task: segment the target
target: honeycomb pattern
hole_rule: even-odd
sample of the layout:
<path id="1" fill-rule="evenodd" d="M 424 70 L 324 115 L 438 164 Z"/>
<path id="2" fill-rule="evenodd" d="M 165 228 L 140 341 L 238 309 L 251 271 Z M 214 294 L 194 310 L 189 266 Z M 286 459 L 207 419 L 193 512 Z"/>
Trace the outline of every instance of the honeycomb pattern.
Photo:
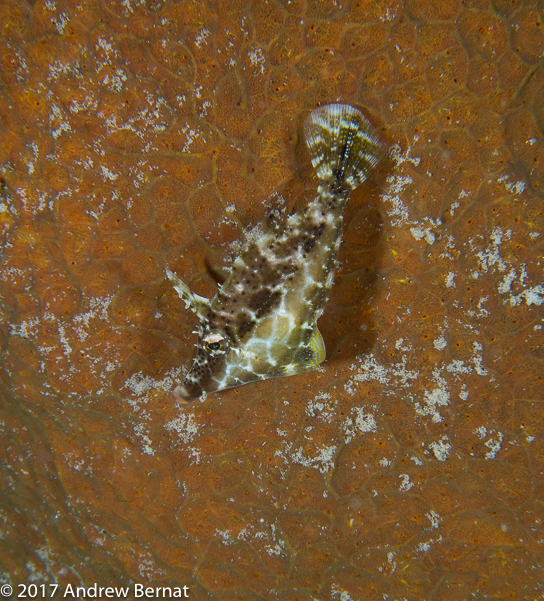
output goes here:
<path id="1" fill-rule="evenodd" d="M 0 320 L 1 458 L 0 581 L 17 584 L 188 586 L 192 600 L 375 600 L 540 599 L 544 594 L 544 414 L 543 407 L 544 39 L 542 2 L 510 0 L 354 0 L 230 1 L 117 0 L 84 2 L 7 0 L 0 4 Z M 202 404 L 179 406 L 171 394 L 193 357 L 194 321 L 163 275 L 168 266 L 199 294 L 212 297 L 217 285 L 210 274 L 229 267 L 246 232 L 252 234 L 272 210 L 279 214 L 301 208 L 315 193 L 316 181 L 299 135 L 302 121 L 313 107 L 337 100 L 361 107 L 390 143 L 391 152 L 374 179 L 353 194 L 345 213 L 344 239 L 331 298 L 319 325 L 329 354 L 323 371 L 259 383 L 209 396 Z"/>

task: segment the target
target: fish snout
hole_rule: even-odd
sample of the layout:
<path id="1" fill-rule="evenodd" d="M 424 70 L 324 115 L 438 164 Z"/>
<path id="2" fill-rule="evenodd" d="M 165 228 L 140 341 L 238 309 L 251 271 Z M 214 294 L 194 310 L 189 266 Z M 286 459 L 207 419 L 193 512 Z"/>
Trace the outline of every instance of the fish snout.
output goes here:
<path id="1" fill-rule="evenodd" d="M 185 382 L 179 385 L 174 389 L 173 394 L 176 400 L 183 403 L 188 403 L 193 401 L 200 397 L 203 393 L 202 388 L 198 384 L 194 383 L 189 383 Z"/>

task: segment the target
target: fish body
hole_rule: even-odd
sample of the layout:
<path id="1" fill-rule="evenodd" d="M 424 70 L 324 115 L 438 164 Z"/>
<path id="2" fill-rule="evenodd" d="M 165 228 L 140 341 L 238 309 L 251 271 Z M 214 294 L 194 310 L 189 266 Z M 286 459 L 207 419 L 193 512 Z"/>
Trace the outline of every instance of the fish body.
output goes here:
<path id="1" fill-rule="evenodd" d="M 300 373 L 314 369 L 325 359 L 325 347 L 316 323 L 324 309 L 333 280 L 336 253 L 339 247 L 343 209 L 351 191 L 363 182 L 384 153 L 384 145 L 368 120 L 356 108 L 343 104 L 332 104 L 313 110 L 304 123 L 305 141 L 319 180 L 316 198 L 303 210 L 290 216 L 273 230 L 263 233 L 257 240 L 248 241 L 233 265 L 229 276 L 211 300 L 196 295 L 173 273 L 167 269 L 167 274 L 179 295 L 199 319 L 197 353 L 193 366 L 175 392 L 177 397 L 186 401 L 195 400 L 203 394 L 213 392 L 259 380 Z"/>

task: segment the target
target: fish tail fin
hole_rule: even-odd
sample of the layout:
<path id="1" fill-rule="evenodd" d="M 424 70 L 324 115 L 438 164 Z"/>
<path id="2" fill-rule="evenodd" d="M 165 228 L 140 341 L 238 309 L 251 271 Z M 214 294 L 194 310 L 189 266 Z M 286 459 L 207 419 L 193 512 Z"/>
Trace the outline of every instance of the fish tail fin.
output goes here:
<path id="1" fill-rule="evenodd" d="M 313 110 L 304 123 L 304 133 L 311 160 L 320 180 L 343 183 L 354 189 L 367 179 L 368 175 L 377 164 L 386 150 L 380 137 L 372 125 L 358 109 L 346 104 L 330 104 Z"/>

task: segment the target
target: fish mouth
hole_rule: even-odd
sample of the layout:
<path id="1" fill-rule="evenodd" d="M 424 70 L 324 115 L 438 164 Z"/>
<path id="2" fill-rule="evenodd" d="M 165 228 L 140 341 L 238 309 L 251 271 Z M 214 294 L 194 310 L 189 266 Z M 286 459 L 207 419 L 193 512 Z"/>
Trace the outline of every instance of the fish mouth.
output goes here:
<path id="1" fill-rule="evenodd" d="M 204 392 L 201 387 L 197 384 L 187 385 L 189 383 L 185 382 L 179 385 L 174 389 L 173 393 L 176 400 L 185 403 L 189 403 L 194 401 L 200 397 Z"/>

